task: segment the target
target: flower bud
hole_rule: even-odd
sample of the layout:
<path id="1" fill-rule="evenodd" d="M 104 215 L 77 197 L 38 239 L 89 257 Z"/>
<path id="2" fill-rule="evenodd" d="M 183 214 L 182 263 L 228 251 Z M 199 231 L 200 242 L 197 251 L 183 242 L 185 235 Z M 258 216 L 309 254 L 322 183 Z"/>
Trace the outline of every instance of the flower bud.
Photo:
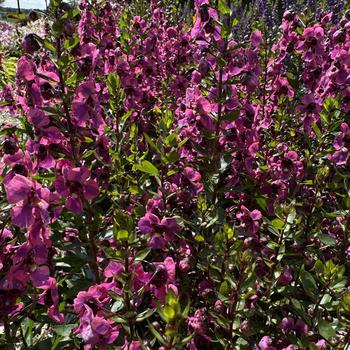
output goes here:
<path id="1" fill-rule="evenodd" d="M 25 52 L 29 54 L 32 54 L 40 49 L 40 46 L 37 40 L 33 34 L 29 34 L 25 36 L 22 42 L 22 47 Z"/>
<path id="2" fill-rule="evenodd" d="M 74 22 L 70 20 L 66 20 L 63 22 L 63 26 L 64 32 L 67 36 L 72 36 L 74 34 L 75 30 Z"/>

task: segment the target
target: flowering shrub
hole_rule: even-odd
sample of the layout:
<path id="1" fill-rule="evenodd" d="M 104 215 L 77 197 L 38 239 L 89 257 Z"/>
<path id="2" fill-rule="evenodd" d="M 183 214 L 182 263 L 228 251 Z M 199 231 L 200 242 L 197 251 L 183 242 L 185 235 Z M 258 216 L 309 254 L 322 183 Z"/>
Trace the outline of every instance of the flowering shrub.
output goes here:
<path id="1" fill-rule="evenodd" d="M 332 13 L 324 13 L 320 21 L 305 22 L 289 10 L 284 13 L 279 35 L 272 44 L 263 34 L 264 26 L 258 23 L 248 40 L 237 42 L 233 39 L 234 21 L 230 20 L 230 9 L 224 0 L 217 7 L 208 0 L 195 0 L 196 14 L 190 28 L 168 16 L 167 9 L 154 1 L 142 16 L 130 12 L 130 8 L 116 2 L 83 0 L 78 11 L 55 0 L 51 29 L 45 37 L 26 36 L 23 43 L 24 55 L 18 60 L 15 84 L 5 84 L 1 94 L 1 105 L 20 121 L 21 126 L 9 126 L 1 131 L 2 142 L 1 177 L 2 186 L 0 252 L 0 318 L 3 328 L 2 344 L 7 347 L 17 342 L 20 348 L 51 349 L 253 349 L 261 350 L 342 349 L 350 344 L 349 226 L 350 222 L 349 161 L 350 22 L 345 16 L 335 26 L 332 22 Z"/>

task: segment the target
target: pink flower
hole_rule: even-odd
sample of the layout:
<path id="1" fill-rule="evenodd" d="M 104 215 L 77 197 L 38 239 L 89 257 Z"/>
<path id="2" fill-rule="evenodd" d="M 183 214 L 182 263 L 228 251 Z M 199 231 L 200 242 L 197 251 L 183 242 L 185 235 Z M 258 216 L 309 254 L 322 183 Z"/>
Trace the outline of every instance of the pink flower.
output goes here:
<path id="1" fill-rule="evenodd" d="M 273 346 L 271 346 L 272 342 L 272 341 L 271 337 L 267 336 L 264 336 L 260 341 L 258 345 L 259 345 L 259 350 L 275 350 L 277 349 Z"/>
<path id="2" fill-rule="evenodd" d="M 63 176 L 57 176 L 55 183 L 55 187 L 57 191 L 61 197 L 65 198 L 65 204 L 66 208 L 74 213 L 79 214 L 83 213 L 83 204 L 82 199 L 91 200 L 98 196 L 99 191 L 98 186 L 95 180 L 91 179 L 91 174 L 89 170 L 85 167 L 78 167 L 74 168 L 69 165 L 63 165 L 62 172 Z"/>
<path id="3" fill-rule="evenodd" d="M 318 348 L 323 350 L 327 348 L 327 344 L 325 340 L 323 339 L 321 339 L 317 341 L 316 345 Z"/>
<path id="4" fill-rule="evenodd" d="M 189 326 L 190 330 L 195 332 L 195 333 L 204 335 L 207 333 L 208 329 L 207 318 L 205 315 L 205 309 L 199 309 L 195 311 L 194 316 L 190 317 L 187 318 L 188 328 Z"/>
<path id="5" fill-rule="evenodd" d="M 262 213 L 258 210 L 249 211 L 245 206 L 241 205 L 241 211 L 237 213 L 236 217 L 241 221 L 241 227 L 245 228 L 248 232 L 254 234 L 258 232 L 260 226 L 259 222 L 262 218 Z"/>
<path id="6" fill-rule="evenodd" d="M 278 277 L 277 282 L 278 283 L 285 286 L 290 284 L 293 279 L 293 277 L 292 272 L 290 268 L 286 268 L 280 276 Z"/>
<path id="7" fill-rule="evenodd" d="M 122 350 L 142 350 L 141 346 L 140 341 L 133 341 L 129 342 L 126 338 L 124 344 L 121 349 Z"/>
<path id="8" fill-rule="evenodd" d="M 23 79 L 27 82 L 31 81 L 35 79 L 35 68 L 34 64 L 26 57 L 24 56 L 20 58 L 17 64 L 17 73 L 18 77 Z"/>
<path id="9" fill-rule="evenodd" d="M 29 179 L 21 175 L 16 175 L 8 182 L 6 189 L 8 202 L 15 205 L 14 206 L 11 211 L 12 222 L 19 227 L 29 227 L 38 219 L 45 223 L 49 223 L 49 215 L 48 210 L 50 199 L 50 191 L 47 189 L 42 187 L 39 183 L 34 180 Z"/>
<path id="10" fill-rule="evenodd" d="M 333 143 L 333 145 L 336 150 L 333 154 L 328 157 L 337 165 L 345 165 L 347 162 L 350 149 L 350 130 L 348 124 L 344 123 L 342 123 L 340 129 L 341 129 L 341 133 L 336 137 Z"/>
<path id="11" fill-rule="evenodd" d="M 23 39 L 22 43 L 22 47 L 25 52 L 29 54 L 32 54 L 40 49 L 40 46 L 34 35 L 35 34 L 27 34 Z"/>
<path id="12" fill-rule="evenodd" d="M 184 175 L 189 182 L 191 187 L 193 188 L 196 194 L 197 194 L 202 191 L 204 187 L 202 183 L 201 182 L 202 178 L 199 172 L 193 168 L 189 167 L 186 167 L 184 170 Z"/>
<path id="13" fill-rule="evenodd" d="M 80 325 L 74 330 L 74 334 L 80 334 L 85 344 L 89 345 L 91 349 L 97 346 L 101 349 L 104 349 L 106 345 L 110 345 L 118 338 L 120 326 L 116 325 L 111 321 L 97 315 L 95 317 L 92 310 L 89 306 L 85 305 L 83 314 L 80 320 Z"/>
<path id="14" fill-rule="evenodd" d="M 293 330 L 294 330 L 295 324 L 295 320 L 293 318 L 289 317 L 284 317 L 281 321 L 279 325 L 279 327 L 282 331 L 284 334 L 288 333 Z"/>
<path id="15" fill-rule="evenodd" d="M 48 306 L 48 316 L 58 323 L 64 323 L 64 318 L 63 314 L 59 312 L 59 296 L 55 278 L 47 277 L 48 272 L 46 267 L 43 268 L 39 268 L 35 275 L 33 283 L 39 284 L 36 287 L 45 291 L 38 296 L 38 303 L 44 305 Z"/>
<path id="16" fill-rule="evenodd" d="M 117 276 L 122 272 L 124 271 L 124 267 L 122 264 L 115 261 L 110 261 L 108 265 L 104 271 L 104 276 L 108 278 L 111 277 Z"/>
<path id="17" fill-rule="evenodd" d="M 322 108 L 317 102 L 313 94 L 309 94 L 302 97 L 301 102 L 302 104 L 298 107 L 301 112 L 304 113 L 316 113 L 320 112 Z"/>
<path id="18" fill-rule="evenodd" d="M 257 30 L 252 33 L 250 38 L 252 46 L 258 49 L 263 41 L 262 35 L 261 31 Z"/>
<path id="19" fill-rule="evenodd" d="M 177 289 L 175 285 L 176 281 L 175 282 L 176 267 L 173 258 L 167 256 L 163 263 L 154 263 L 156 270 L 150 280 L 150 283 L 152 287 L 151 289 L 156 297 L 161 300 L 165 300 L 166 294 L 169 287 L 177 294 Z"/>
<path id="20" fill-rule="evenodd" d="M 147 213 L 138 221 L 138 227 L 142 233 L 148 233 L 152 234 L 151 246 L 156 249 L 164 247 L 165 241 L 162 235 L 165 233 L 167 239 L 172 239 L 176 233 L 180 233 L 181 229 L 178 225 L 175 218 L 167 217 L 160 220 L 157 216 L 151 213 Z"/>

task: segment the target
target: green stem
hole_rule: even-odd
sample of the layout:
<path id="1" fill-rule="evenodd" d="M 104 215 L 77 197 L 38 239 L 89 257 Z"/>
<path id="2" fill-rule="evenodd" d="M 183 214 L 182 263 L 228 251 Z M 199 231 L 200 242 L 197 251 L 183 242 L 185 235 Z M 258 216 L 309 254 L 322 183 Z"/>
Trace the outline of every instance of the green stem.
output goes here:
<path id="1" fill-rule="evenodd" d="M 11 334 L 11 330 L 9 322 L 9 319 L 6 317 L 4 321 L 4 328 L 5 336 L 7 344 L 7 345 L 11 345 L 11 348 L 14 349 L 14 344 L 13 339 Z"/>
<path id="2" fill-rule="evenodd" d="M 87 229 L 88 227 L 87 237 L 89 244 L 90 249 L 91 257 L 89 264 L 95 278 L 95 282 L 99 284 L 101 280 L 100 279 L 99 271 L 97 261 L 97 256 L 98 248 L 95 239 L 95 235 L 96 231 L 95 224 L 93 220 L 94 214 L 91 207 L 90 202 L 89 204 L 86 200 L 85 202 L 85 206 L 87 210 Z"/>

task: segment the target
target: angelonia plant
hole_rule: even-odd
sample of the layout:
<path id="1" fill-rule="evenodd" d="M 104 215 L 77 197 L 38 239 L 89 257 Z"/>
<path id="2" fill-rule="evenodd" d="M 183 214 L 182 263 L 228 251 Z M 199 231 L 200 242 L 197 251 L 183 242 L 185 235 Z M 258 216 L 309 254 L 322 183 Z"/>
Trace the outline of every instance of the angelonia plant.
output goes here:
<path id="1" fill-rule="evenodd" d="M 193 20 L 190 25 L 179 19 L 174 6 L 151 0 L 147 8 L 119 1 L 82 0 L 77 10 L 58 0 L 52 0 L 44 37 L 29 33 L 24 38 L 14 81 L 5 83 L 0 93 L 1 107 L 11 114 L 15 122 L 1 129 L 0 280 L 0 347 L 4 349 L 77 349 L 166 350 L 245 349 L 250 350 L 345 349 L 350 346 L 350 127 L 350 18 L 346 13 L 332 22 L 332 12 L 324 11 L 317 20 L 289 10 L 285 11 L 277 35 L 272 37 L 263 21 L 254 22 L 252 32 L 238 41 L 235 34 L 236 19 L 227 1 L 196 0 Z"/>

